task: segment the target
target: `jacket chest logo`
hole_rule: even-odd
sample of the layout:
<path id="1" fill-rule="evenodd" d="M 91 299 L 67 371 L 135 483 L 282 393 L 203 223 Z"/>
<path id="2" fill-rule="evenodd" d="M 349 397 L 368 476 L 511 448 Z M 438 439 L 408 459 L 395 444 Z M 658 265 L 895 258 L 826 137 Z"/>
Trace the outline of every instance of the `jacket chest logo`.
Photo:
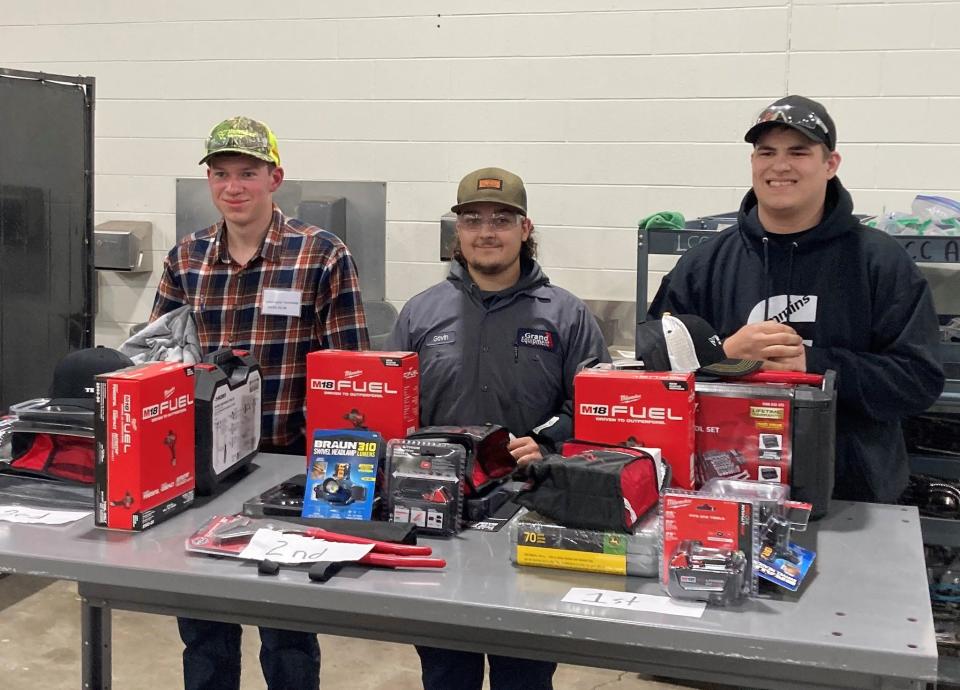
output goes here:
<path id="1" fill-rule="evenodd" d="M 553 352 L 556 351 L 557 337 L 556 333 L 549 331 L 530 329 L 518 329 L 515 343 L 517 346 L 530 347 Z"/>

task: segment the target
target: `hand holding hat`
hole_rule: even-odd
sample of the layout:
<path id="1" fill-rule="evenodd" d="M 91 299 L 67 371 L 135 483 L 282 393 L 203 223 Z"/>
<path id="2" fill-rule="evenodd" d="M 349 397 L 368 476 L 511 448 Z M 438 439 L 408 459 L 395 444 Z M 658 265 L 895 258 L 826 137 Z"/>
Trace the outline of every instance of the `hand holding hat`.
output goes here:
<path id="1" fill-rule="evenodd" d="M 767 361 L 772 360 L 797 358 L 805 354 L 801 336 L 789 325 L 771 321 L 764 321 L 745 325 L 724 341 L 724 349 L 727 354 L 734 357 Z"/>

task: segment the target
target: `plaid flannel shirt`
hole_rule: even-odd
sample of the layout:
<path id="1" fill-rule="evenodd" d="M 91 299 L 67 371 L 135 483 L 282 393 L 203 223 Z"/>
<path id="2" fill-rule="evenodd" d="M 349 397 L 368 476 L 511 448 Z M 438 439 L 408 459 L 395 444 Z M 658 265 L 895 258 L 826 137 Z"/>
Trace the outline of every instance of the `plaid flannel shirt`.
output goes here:
<path id="1" fill-rule="evenodd" d="M 262 367 L 262 443 L 286 447 L 302 438 L 305 420 L 306 354 L 317 349 L 367 349 L 369 344 L 355 263 L 346 246 L 333 234 L 284 215 L 275 205 L 271 222 L 260 251 L 243 267 L 231 259 L 225 242 L 223 221 L 183 239 L 166 257 L 150 320 L 188 303 L 193 308 L 201 346 L 206 354 L 224 346 L 251 351 Z M 260 304 L 265 288 L 296 290 L 301 294 L 299 317 L 263 314 Z"/>

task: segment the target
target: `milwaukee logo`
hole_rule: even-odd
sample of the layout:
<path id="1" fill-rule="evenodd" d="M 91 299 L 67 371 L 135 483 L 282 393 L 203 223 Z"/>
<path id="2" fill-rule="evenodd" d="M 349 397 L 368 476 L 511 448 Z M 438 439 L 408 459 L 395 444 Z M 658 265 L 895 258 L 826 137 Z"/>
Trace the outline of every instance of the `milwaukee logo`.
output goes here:
<path id="1" fill-rule="evenodd" d="M 661 407 L 651 407 L 619 404 L 611 405 L 581 403 L 578 408 L 581 415 L 600 417 L 609 417 L 640 420 L 667 421 L 683 421 L 684 417 L 675 415 L 671 408 Z"/>
<path id="2" fill-rule="evenodd" d="M 146 420 L 165 415 L 177 411 L 184 410 L 194 402 L 188 393 L 180 396 L 166 400 L 154 405 L 144 407 L 142 413 L 142 418 Z"/>
<path id="3" fill-rule="evenodd" d="M 325 379 L 311 379 L 310 384 L 311 390 L 330 391 L 343 391 L 354 393 L 394 394 L 398 393 L 395 389 L 391 388 L 389 383 L 372 381 L 341 380 Z"/>
<path id="4" fill-rule="evenodd" d="M 163 395 L 164 398 L 168 398 L 172 396 L 176 389 L 176 387 L 171 387 L 164 390 Z"/>
<path id="5" fill-rule="evenodd" d="M 643 395 L 637 394 L 633 395 L 621 395 L 619 401 L 622 403 L 630 403 L 635 402 L 641 399 Z"/>
<path id="6" fill-rule="evenodd" d="M 344 372 L 344 378 L 349 379 L 355 378 L 361 376 L 364 372 L 361 370 L 348 370 Z"/>

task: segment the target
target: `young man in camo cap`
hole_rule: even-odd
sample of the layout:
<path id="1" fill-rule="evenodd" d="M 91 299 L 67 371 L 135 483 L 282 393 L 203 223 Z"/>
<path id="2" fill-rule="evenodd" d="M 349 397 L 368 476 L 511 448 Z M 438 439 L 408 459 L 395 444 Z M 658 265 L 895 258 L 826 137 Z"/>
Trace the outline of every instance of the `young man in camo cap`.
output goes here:
<path id="1" fill-rule="evenodd" d="M 222 216 L 219 222 L 182 240 L 167 256 L 150 320 L 186 304 L 192 305 L 203 354 L 226 346 L 249 350 L 259 361 L 263 374 L 261 451 L 305 455 L 304 410 L 307 352 L 324 348 L 367 349 L 368 338 L 355 263 L 346 246 L 333 234 L 284 215 L 272 197 L 285 179 L 275 136 L 266 124 L 247 117 L 233 117 L 216 125 L 208 137 L 201 165 L 205 164 L 212 201 Z M 184 682 L 186 690 L 239 690 L 241 627 L 236 624 L 180 618 L 178 623 L 184 644 Z M 320 655 L 316 634 L 260 628 L 262 669 L 268 688 L 319 688 Z"/>

